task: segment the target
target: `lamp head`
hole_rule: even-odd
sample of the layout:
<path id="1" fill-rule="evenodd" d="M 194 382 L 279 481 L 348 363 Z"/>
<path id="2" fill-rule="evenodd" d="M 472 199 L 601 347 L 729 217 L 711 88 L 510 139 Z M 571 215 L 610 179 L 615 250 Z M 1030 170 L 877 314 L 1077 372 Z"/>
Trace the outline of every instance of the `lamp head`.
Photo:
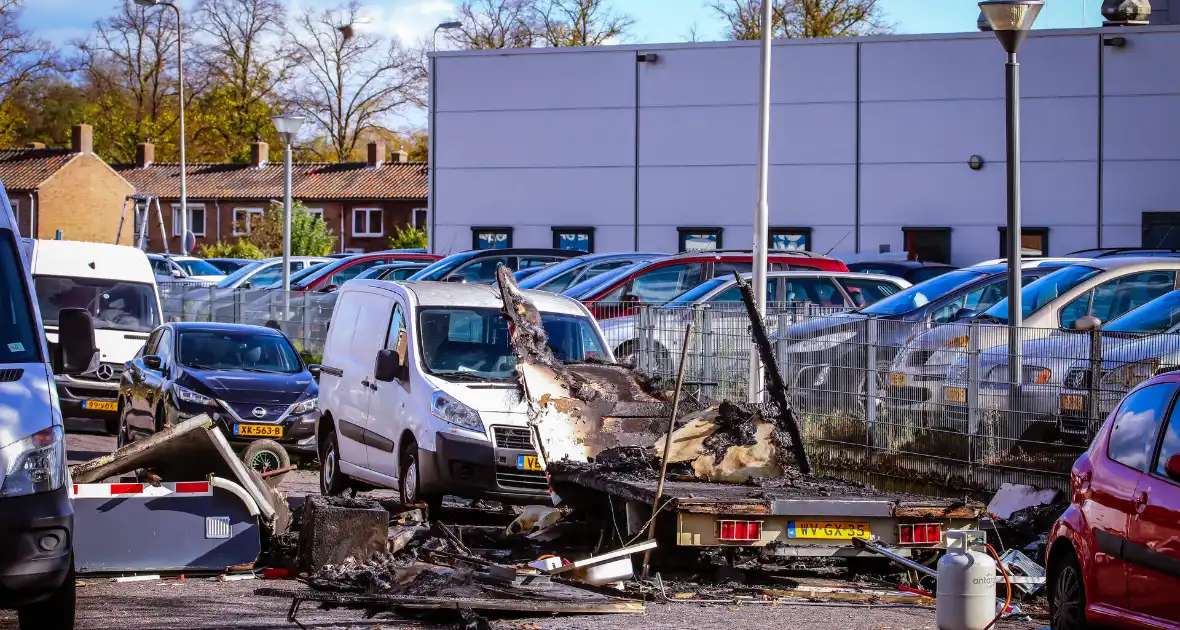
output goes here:
<path id="1" fill-rule="evenodd" d="M 150 7 L 159 5 L 163 4 L 162 0 L 134 0 L 134 3 L 140 6 L 146 7 Z"/>
<path id="2" fill-rule="evenodd" d="M 462 23 L 458 21 L 449 21 L 438 24 L 436 28 L 445 30 L 456 29 L 462 27 Z"/>
<path id="3" fill-rule="evenodd" d="M 291 144 L 299 130 L 305 121 L 305 117 L 292 115 L 280 115 L 271 117 L 276 129 L 286 144 Z"/>
<path id="4" fill-rule="evenodd" d="M 988 23 L 1007 52 L 1014 55 L 1027 35 L 1044 4 L 1043 0 L 983 0 L 979 6 Z"/>

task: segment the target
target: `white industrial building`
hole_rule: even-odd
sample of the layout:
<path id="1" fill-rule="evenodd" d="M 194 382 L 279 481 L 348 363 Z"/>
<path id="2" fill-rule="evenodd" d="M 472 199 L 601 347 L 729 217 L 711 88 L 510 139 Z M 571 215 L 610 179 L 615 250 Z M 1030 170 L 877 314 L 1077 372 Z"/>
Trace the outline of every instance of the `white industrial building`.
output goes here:
<path id="1" fill-rule="evenodd" d="M 547 247 L 589 241 L 594 251 L 669 251 L 697 247 L 750 248 L 755 200 L 759 58 L 757 41 L 437 53 L 432 57 L 430 183 L 431 248 L 439 254 L 492 245 Z M 769 215 L 775 242 L 841 255 L 911 251 L 963 265 L 1000 255 L 1005 212 L 1004 51 L 990 32 L 774 42 Z M 1180 246 L 1180 25 L 1035 31 L 1021 50 L 1025 248 L 1055 255 L 1097 246 Z"/>

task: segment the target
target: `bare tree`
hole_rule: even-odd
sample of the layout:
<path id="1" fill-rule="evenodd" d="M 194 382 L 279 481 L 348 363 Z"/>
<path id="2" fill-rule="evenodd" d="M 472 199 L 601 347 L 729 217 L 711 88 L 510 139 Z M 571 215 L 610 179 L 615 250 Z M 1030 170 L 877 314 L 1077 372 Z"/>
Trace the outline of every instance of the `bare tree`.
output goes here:
<path id="1" fill-rule="evenodd" d="M 456 47 L 469 50 L 531 47 L 535 40 L 535 12 L 534 0 L 463 0 L 459 6 L 459 20 L 462 26 L 448 31 L 446 37 Z"/>
<path id="2" fill-rule="evenodd" d="M 459 7 L 459 20 L 462 26 L 447 32 L 447 38 L 454 46 L 464 49 L 494 49 L 531 47 L 535 45 L 555 47 L 600 45 L 625 36 L 635 22 L 629 15 L 614 12 L 610 9 L 606 0 L 464 0 Z"/>
<path id="3" fill-rule="evenodd" d="M 346 160 L 358 143 L 358 136 L 407 104 L 416 103 L 420 78 L 415 62 L 394 39 L 385 39 L 365 30 L 356 29 L 361 8 L 358 0 L 353 0 L 338 9 L 317 12 L 309 9 L 298 18 L 291 44 L 302 63 L 294 77 L 291 99 L 295 107 L 307 116 L 329 137 L 333 159 Z"/>
<path id="4" fill-rule="evenodd" d="M 879 0 L 773 0 L 772 17 L 773 38 L 819 38 L 882 34 L 892 31 L 892 26 L 885 18 Z M 762 0 L 713 0 L 709 6 L 726 22 L 726 36 L 731 39 L 742 40 L 752 40 L 761 38 L 761 14 Z"/>
<path id="5" fill-rule="evenodd" d="M 624 36 L 634 24 L 634 19 L 625 14 L 619 14 L 610 10 L 603 0 L 544 0 L 535 5 L 538 16 L 539 38 L 543 45 L 552 47 L 575 46 L 596 46 Z"/>
<path id="6" fill-rule="evenodd" d="M 0 104 L 8 104 L 10 96 L 34 80 L 60 68 L 57 51 L 47 42 L 20 28 L 19 21 L 23 0 L 0 0 Z M 0 112 L 0 135 L 7 137 L 21 117 L 6 106 Z"/>

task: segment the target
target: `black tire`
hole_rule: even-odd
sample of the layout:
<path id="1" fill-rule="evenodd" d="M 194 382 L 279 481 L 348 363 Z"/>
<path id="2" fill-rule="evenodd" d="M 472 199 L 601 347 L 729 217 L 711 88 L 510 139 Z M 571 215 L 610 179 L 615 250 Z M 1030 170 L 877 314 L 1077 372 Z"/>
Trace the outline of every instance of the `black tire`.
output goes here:
<path id="1" fill-rule="evenodd" d="M 76 599 L 75 572 L 72 565 L 61 586 L 46 600 L 18 609 L 19 630 L 73 630 L 75 621 Z"/>
<path id="2" fill-rule="evenodd" d="M 117 421 L 117 428 L 115 432 L 116 440 L 116 448 L 121 448 L 131 443 L 129 429 L 126 419 L 127 410 L 123 404 L 119 404 L 119 413 Z"/>
<path id="3" fill-rule="evenodd" d="M 421 503 L 425 500 L 421 492 L 421 472 L 418 459 L 418 447 L 412 440 L 405 443 L 403 447 L 398 481 L 399 493 L 402 504 L 407 506 Z"/>
<path id="4" fill-rule="evenodd" d="M 260 474 L 275 470 L 289 467 L 291 463 L 290 457 L 285 448 L 275 440 L 263 439 L 251 442 L 242 455 L 243 462 Z M 265 482 L 272 488 L 277 488 L 287 473 L 283 473 L 264 478 Z"/>
<path id="5" fill-rule="evenodd" d="M 333 428 L 325 438 L 321 447 L 320 458 L 321 463 L 320 470 L 320 493 L 326 496 L 337 496 L 344 492 L 350 485 L 349 478 L 340 470 L 340 459 L 338 442 Z"/>
<path id="6" fill-rule="evenodd" d="M 118 406 L 119 410 L 114 418 L 109 417 L 104 419 L 104 430 L 107 435 L 113 436 L 117 436 L 120 428 L 120 424 L 122 420 L 122 406 L 121 402 Z"/>
<path id="7" fill-rule="evenodd" d="M 1082 572 L 1077 557 L 1071 550 L 1058 555 L 1050 567 L 1050 571 L 1048 588 L 1051 626 L 1051 630 L 1086 630 L 1088 626 L 1085 616 L 1086 606 L 1085 586 Z"/>

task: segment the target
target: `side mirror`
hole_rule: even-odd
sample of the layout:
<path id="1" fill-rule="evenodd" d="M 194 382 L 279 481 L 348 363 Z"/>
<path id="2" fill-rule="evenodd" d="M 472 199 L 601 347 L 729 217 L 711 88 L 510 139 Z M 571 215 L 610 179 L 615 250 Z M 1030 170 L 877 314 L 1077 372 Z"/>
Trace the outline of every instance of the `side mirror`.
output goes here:
<path id="1" fill-rule="evenodd" d="M 163 361 L 161 357 L 157 355 L 146 355 L 141 359 L 146 367 L 154 371 L 160 371 L 163 366 Z"/>
<path id="2" fill-rule="evenodd" d="M 960 308 L 952 317 L 950 321 L 954 322 L 968 320 L 976 316 L 978 312 L 972 309 Z"/>
<path id="3" fill-rule="evenodd" d="M 447 282 L 456 283 L 465 283 L 468 281 L 464 277 L 460 276 L 451 276 L 445 279 Z"/>
<path id="4" fill-rule="evenodd" d="M 322 366 L 317 364 L 308 365 L 308 370 L 311 375 L 318 380 L 322 372 Z"/>
<path id="5" fill-rule="evenodd" d="M 339 290 L 339 286 L 335 284 L 330 284 L 323 288 L 322 292 L 330 293 Z"/>
<path id="6" fill-rule="evenodd" d="M 1085 331 L 1097 329 L 1101 327 L 1102 323 L 1100 319 L 1091 315 L 1086 315 L 1077 319 L 1073 324 L 1073 329 L 1081 331 Z"/>
<path id="7" fill-rule="evenodd" d="M 1165 464 L 1165 472 L 1172 480 L 1180 481 L 1180 454 L 1176 454 L 1169 457 Z"/>
<path id="8" fill-rule="evenodd" d="M 62 371 L 66 374 L 75 375 L 90 372 L 98 368 L 100 354 L 95 342 L 93 320 L 88 310 L 77 308 L 66 308 L 59 311 L 58 319 L 59 325 L 59 342 L 62 358 Z"/>
<path id="9" fill-rule="evenodd" d="M 179 269 L 172 269 L 170 275 L 175 278 L 183 278 L 185 275 L 183 271 Z"/>
<path id="10" fill-rule="evenodd" d="M 389 349 L 383 349 L 378 352 L 375 360 L 374 375 L 375 379 L 382 382 L 391 382 L 400 377 L 401 370 L 400 357 L 397 351 Z"/>

